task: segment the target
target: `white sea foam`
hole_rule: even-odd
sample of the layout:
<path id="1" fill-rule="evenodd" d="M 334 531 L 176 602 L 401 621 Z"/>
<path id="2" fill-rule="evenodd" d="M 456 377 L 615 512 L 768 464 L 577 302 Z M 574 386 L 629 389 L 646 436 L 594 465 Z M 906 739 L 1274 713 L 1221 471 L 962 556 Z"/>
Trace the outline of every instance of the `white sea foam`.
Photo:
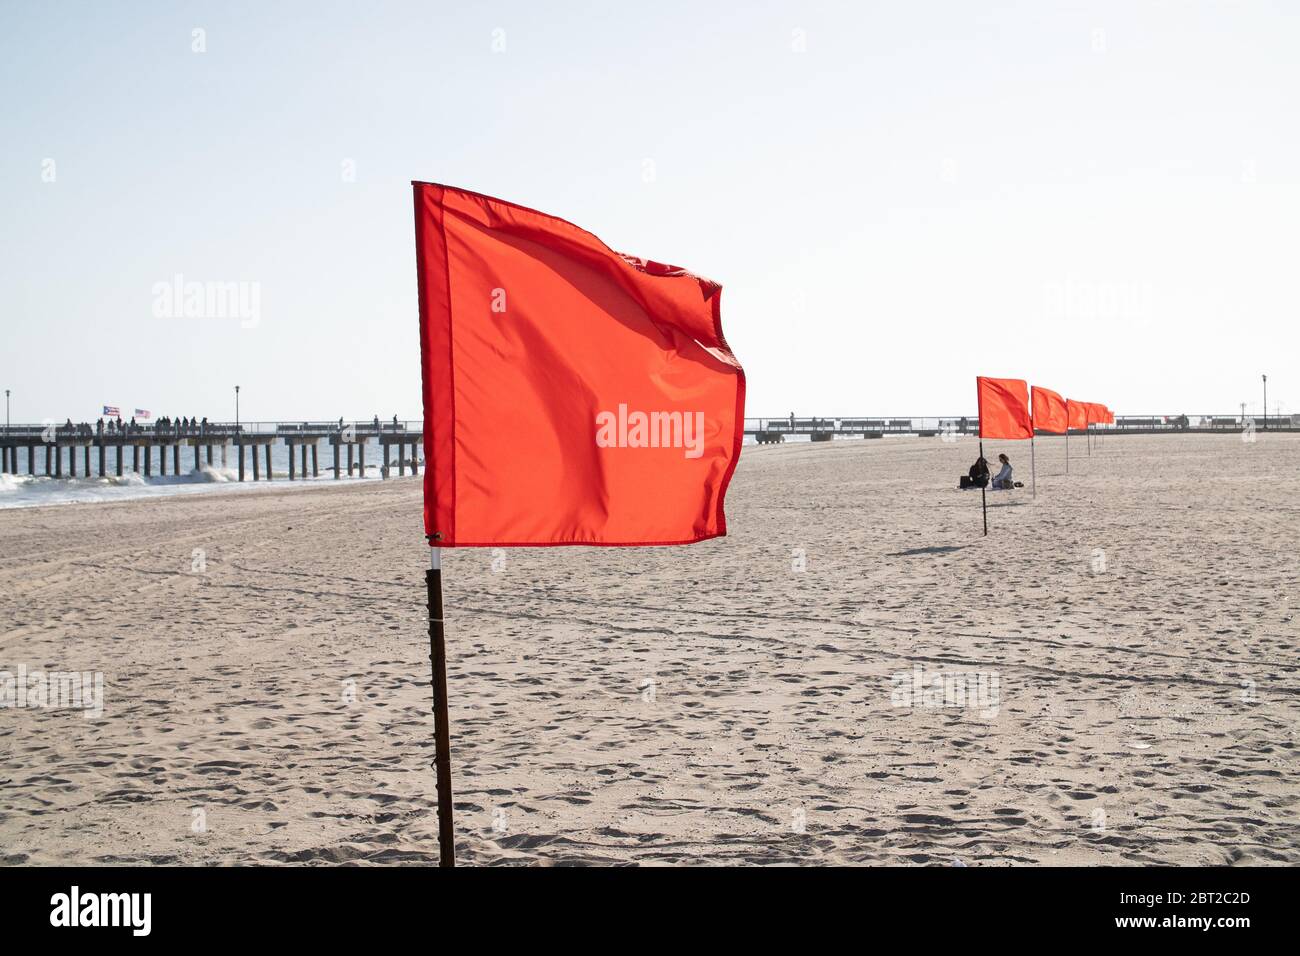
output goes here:
<path id="1" fill-rule="evenodd" d="M 266 490 L 271 487 L 278 489 L 301 488 L 322 481 L 333 481 L 332 468 L 324 469 L 318 477 L 287 482 L 287 467 L 277 471 L 273 484 L 252 480 L 250 467 L 246 469 L 246 482 L 239 483 L 237 469 L 204 465 L 181 475 L 155 475 L 147 478 L 138 473 L 128 472 L 120 476 L 63 478 L 23 475 L 0 474 L 0 510 L 61 504 L 96 503 L 183 494 Z M 368 462 L 364 479 L 354 477 L 343 481 L 374 480 L 380 477 L 380 467 Z"/>

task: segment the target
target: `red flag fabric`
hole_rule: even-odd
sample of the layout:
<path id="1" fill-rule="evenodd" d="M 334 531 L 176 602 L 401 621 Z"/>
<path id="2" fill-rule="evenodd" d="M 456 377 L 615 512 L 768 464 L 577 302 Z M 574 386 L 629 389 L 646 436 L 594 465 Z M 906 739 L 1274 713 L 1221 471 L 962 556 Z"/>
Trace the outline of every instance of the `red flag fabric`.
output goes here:
<path id="1" fill-rule="evenodd" d="M 1022 380 L 977 377 L 977 391 L 981 438 L 1004 439 L 1029 439 L 1034 434 L 1029 404 L 1028 384 Z"/>
<path id="2" fill-rule="evenodd" d="M 1086 403 L 1087 409 L 1088 419 L 1091 424 L 1101 424 L 1106 422 L 1107 415 L 1104 405 L 1097 403 Z"/>
<path id="3" fill-rule="evenodd" d="M 416 182 L 414 188 L 426 461 L 423 512 L 431 546 L 651 545 L 686 544 L 726 534 L 724 495 L 740 454 L 743 435 L 744 373 L 721 334 L 719 285 L 679 268 L 615 253 L 593 235 L 564 220 L 494 198 L 446 186 Z"/>
<path id="4" fill-rule="evenodd" d="M 1049 389 L 1036 386 L 1031 388 L 1032 398 L 1032 416 L 1034 429 L 1056 434 L 1064 434 L 1068 429 L 1068 412 L 1064 397 Z"/>
<path id="5" fill-rule="evenodd" d="M 1086 429 L 1088 422 L 1087 404 L 1073 400 L 1067 400 L 1068 423 L 1070 429 Z"/>

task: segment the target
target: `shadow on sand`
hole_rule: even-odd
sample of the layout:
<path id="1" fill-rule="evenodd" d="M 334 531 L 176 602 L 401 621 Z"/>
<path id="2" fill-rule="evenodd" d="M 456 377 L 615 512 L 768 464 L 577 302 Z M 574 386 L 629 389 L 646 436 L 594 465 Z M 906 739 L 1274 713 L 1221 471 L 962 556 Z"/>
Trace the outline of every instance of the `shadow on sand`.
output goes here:
<path id="1" fill-rule="evenodd" d="M 916 556 L 934 554 L 945 554 L 966 548 L 970 545 L 960 545 L 958 546 L 935 546 L 919 548 L 892 553 L 887 556 L 895 557 Z"/>

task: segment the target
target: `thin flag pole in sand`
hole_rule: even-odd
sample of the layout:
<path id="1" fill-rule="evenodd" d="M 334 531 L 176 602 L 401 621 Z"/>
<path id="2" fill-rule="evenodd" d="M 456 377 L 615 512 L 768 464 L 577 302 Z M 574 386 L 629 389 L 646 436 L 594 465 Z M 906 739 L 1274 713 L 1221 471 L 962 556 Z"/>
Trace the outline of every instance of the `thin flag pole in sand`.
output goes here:
<path id="1" fill-rule="evenodd" d="M 986 472 L 985 483 L 981 486 L 981 490 L 983 521 L 983 535 L 988 536 L 987 507 L 986 491 L 988 482 L 987 468 L 988 469 L 987 463 L 984 457 L 984 451 L 981 437 L 979 444 L 979 456 L 981 460 L 985 460 L 985 466 Z"/>
<path id="2" fill-rule="evenodd" d="M 1032 497 L 1036 499 L 1036 467 L 1035 444 L 1033 433 L 1031 436 L 1031 477 Z"/>
<path id="3" fill-rule="evenodd" d="M 440 867 L 454 867 L 455 856 L 450 763 L 450 736 L 447 700 L 446 659 L 439 548 L 432 546 L 430 565 L 426 572 L 431 660 L 433 711 L 435 722 L 435 766 L 439 831 Z"/>

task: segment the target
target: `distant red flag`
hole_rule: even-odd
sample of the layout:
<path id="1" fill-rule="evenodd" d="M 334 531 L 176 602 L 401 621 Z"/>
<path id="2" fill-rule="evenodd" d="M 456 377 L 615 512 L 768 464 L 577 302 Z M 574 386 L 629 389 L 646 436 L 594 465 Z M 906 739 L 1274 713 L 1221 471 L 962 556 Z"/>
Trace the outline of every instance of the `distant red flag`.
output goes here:
<path id="1" fill-rule="evenodd" d="M 570 222 L 491 197 L 436 184 L 414 183 L 426 460 L 424 516 L 427 536 L 433 546 L 630 545 L 685 544 L 726 534 L 723 500 L 743 443 L 744 375 L 721 333 L 719 285 L 678 268 L 619 254 Z"/>
<path id="2" fill-rule="evenodd" d="M 977 391 L 981 438 L 1002 439 L 1028 439 L 1033 436 L 1033 432 L 1027 383 L 1022 380 L 977 377 Z"/>
<path id="3" fill-rule="evenodd" d="M 1049 389 L 1035 386 L 1031 388 L 1032 398 L 1032 409 L 1033 425 L 1036 430 L 1057 434 L 1064 434 L 1068 429 L 1068 412 L 1064 397 Z"/>
<path id="4" fill-rule="evenodd" d="M 1087 404 L 1073 400 L 1067 400 L 1068 423 L 1070 429 L 1086 429 L 1088 422 Z"/>

